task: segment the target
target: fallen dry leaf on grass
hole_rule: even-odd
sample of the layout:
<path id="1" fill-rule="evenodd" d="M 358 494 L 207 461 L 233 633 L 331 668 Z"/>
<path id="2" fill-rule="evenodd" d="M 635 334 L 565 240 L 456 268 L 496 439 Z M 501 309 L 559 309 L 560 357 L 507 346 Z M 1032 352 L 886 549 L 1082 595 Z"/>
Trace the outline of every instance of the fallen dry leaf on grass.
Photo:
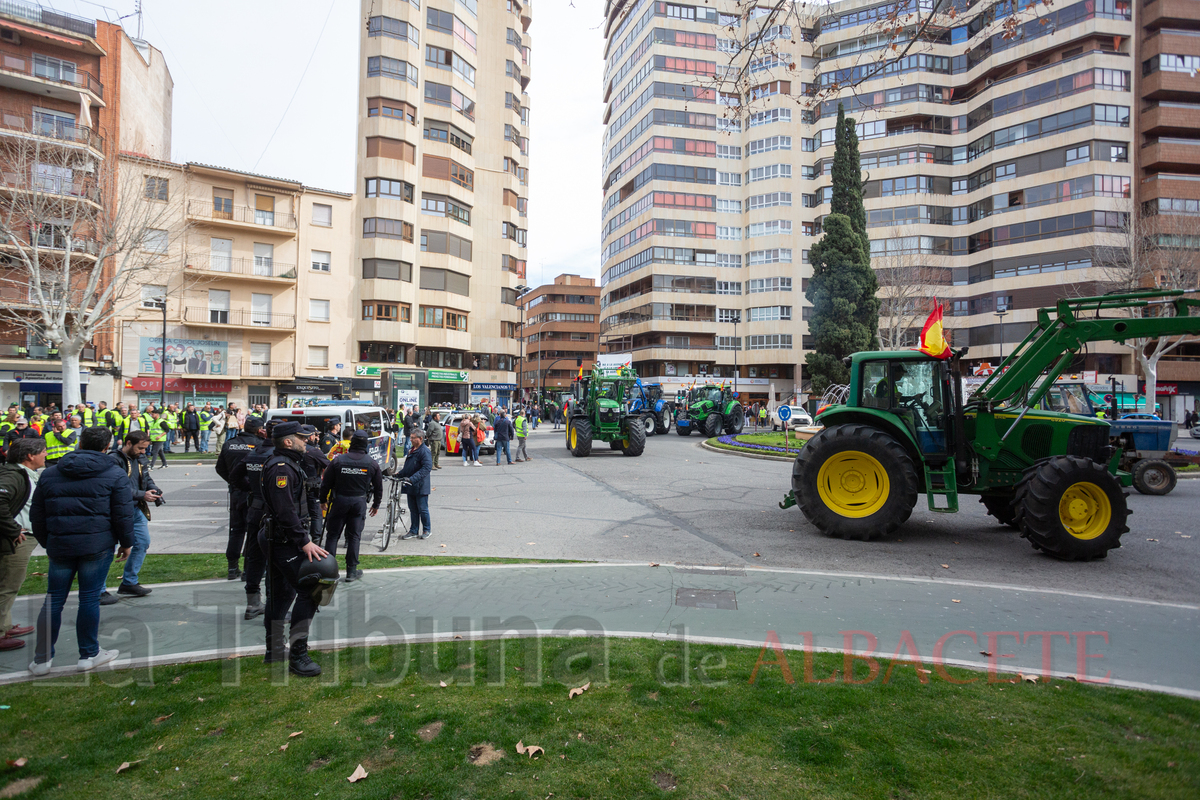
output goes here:
<path id="1" fill-rule="evenodd" d="M 347 779 L 349 782 L 354 783 L 359 781 L 367 777 L 369 773 L 364 770 L 363 766 L 359 764 L 351 775 Z"/>
<path id="2" fill-rule="evenodd" d="M 294 738 L 304 733 L 302 729 L 301 731 L 297 731 L 290 734 L 288 738 Z"/>
<path id="3" fill-rule="evenodd" d="M 568 695 L 569 699 L 571 699 L 578 695 L 580 695 L 586 691 L 590 688 L 590 681 L 581 687 L 571 689 Z"/>
<path id="4" fill-rule="evenodd" d="M 145 759 L 141 759 L 131 762 L 124 762 L 117 768 L 116 773 L 118 774 L 124 771 L 129 769 L 136 764 L 140 763 Z"/>
<path id="5" fill-rule="evenodd" d="M 24 767 L 28 763 L 26 757 L 21 757 L 14 760 L 8 760 L 7 765 L 11 768 L 17 768 Z"/>
<path id="6" fill-rule="evenodd" d="M 519 741 L 516 746 L 516 752 L 519 754 L 525 754 L 530 758 L 539 753 L 544 754 L 544 748 L 537 746 L 524 746 L 522 741 Z"/>
<path id="7" fill-rule="evenodd" d="M 154 719 L 153 721 L 155 724 L 159 724 L 174 716 L 175 712 L 171 712 L 173 713 L 161 716 Z"/>
<path id="8" fill-rule="evenodd" d="M 446 688 L 447 686 L 446 682 L 440 680 L 439 685 L 442 688 Z"/>
<path id="9" fill-rule="evenodd" d="M 289 745 L 285 743 L 279 747 L 280 752 L 281 751 L 285 751 L 287 750 Z"/>
<path id="10" fill-rule="evenodd" d="M 1022 673 L 1018 673 L 1019 677 L 1026 682 L 1035 683 L 1035 684 L 1039 681 L 1039 677 L 1036 675 L 1029 675 Z"/>

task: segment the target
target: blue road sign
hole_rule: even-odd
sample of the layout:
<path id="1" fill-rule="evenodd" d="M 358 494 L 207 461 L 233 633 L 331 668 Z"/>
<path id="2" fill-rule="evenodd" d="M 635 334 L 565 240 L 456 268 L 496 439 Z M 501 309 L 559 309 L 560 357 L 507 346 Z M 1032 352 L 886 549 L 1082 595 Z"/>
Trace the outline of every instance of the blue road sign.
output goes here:
<path id="1" fill-rule="evenodd" d="M 790 418 L 792 414 L 790 407 L 785 405 L 786 406 L 780 406 L 777 411 L 778 416 L 781 422 L 787 422 Z"/>

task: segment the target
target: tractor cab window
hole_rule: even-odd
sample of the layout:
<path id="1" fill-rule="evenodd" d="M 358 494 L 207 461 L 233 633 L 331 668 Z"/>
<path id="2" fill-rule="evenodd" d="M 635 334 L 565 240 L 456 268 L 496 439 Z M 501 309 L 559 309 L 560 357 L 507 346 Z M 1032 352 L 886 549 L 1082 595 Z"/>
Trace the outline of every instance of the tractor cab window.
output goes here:
<path id="1" fill-rule="evenodd" d="M 888 364 L 885 360 L 865 363 L 862 368 L 862 396 L 860 405 L 867 408 L 874 408 L 885 410 L 891 407 L 891 394 L 888 373 Z"/>
<path id="2" fill-rule="evenodd" d="M 1090 403 L 1083 387 L 1079 385 L 1064 385 L 1062 388 L 1063 397 L 1068 413 L 1080 415 L 1090 416 L 1093 414 Z"/>
<path id="3" fill-rule="evenodd" d="M 707 399 L 716 405 L 720 405 L 722 397 L 722 389 L 713 388 L 708 390 L 707 395 Z"/>
<path id="4" fill-rule="evenodd" d="M 939 363 L 934 361 L 900 361 L 892 363 L 892 379 L 895 395 L 895 407 L 912 428 L 923 451 L 927 453 L 945 453 L 946 410 L 943 395 L 942 371 Z"/>
<path id="5" fill-rule="evenodd" d="M 618 400 L 617 386 L 613 383 L 601 384 L 601 386 L 597 392 L 597 397 L 603 399 Z"/>

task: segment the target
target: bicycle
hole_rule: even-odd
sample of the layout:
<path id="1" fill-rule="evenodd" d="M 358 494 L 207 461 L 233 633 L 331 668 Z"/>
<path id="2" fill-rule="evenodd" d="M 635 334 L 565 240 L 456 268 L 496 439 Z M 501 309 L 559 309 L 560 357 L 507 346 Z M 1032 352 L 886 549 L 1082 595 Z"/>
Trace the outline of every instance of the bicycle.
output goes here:
<path id="1" fill-rule="evenodd" d="M 380 551 L 385 551 L 390 544 L 391 539 L 397 528 L 398 522 L 400 528 L 407 530 L 407 525 L 405 521 L 406 511 L 403 495 L 404 487 L 411 485 L 409 480 L 387 475 L 383 478 L 391 483 L 388 496 L 383 528 L 376 539 Z"/>

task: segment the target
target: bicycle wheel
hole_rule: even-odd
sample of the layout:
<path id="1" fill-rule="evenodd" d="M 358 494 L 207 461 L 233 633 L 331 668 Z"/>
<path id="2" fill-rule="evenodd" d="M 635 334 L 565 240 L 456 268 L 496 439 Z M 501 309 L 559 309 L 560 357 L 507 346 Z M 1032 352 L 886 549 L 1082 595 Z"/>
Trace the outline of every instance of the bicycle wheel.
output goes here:
<path id="1" fill-rule="evenodd" d="M 388 502 L 380 549 L 385 552 L 389 545 L 396 526 L 399 507 L 398 501 L 394 498 L 390 498 Z"/>

